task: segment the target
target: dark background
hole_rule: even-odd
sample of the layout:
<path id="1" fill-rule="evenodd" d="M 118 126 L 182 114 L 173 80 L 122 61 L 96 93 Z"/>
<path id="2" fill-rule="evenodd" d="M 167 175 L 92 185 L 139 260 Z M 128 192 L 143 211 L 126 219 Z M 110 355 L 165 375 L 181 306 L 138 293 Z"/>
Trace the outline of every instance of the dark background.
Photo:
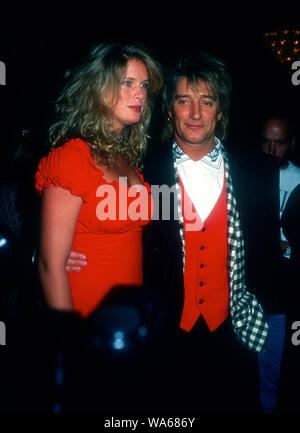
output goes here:
<path id="1" fill-rule="evenodd" d="M 239 11 L 235 19 L 233 14 L 218 12 L 218 22 L 213 14 L 213 4 L 210 13 L 201 13 L 201 7 L 181 6 L 171 12 L 165 8 L 164 13 L 150 5 L 139 6 L 115 4 L 115 10 L 107 11 L 100 7 L 96 13 L 93 9 L 77 10 L 76 18 L 71 15 L 62 15 L 61 11 L 37 10 L 32 15 L 28 10 L 10 14 L 7 18 L 3 15 L 2 20 L 0 46 L 0 60 L 5 62 L 7 78 L 6 86 L 0 86 L 2 153 L 2 162 L 13 154 L 22 141 L 26 150 L 37 159 L 44 152 L 48 128 L 52 118 L 54 101 L 62 87 L 64 74 L 66 70 L 81 61 L 91 47 L 103 41 L 141 42 L 150 47 L 163 66 L 167 66 L 172 58 L 181 52 L 196 49 L 212 52 L 227 61 L 233 80 L 233 91 L 229 140 L 233 140 L 241 146 L 254 146 L 257 142 L 259 134 L 259 124 L 262 116 L 273 111 L 286 111 L 299 124 L 299 115 L 300 87 L 292 84 L 291 79 L 293 72 L 290 65 L 282 65 L 263 40 L 263 34 L 267 31 L 282 29 L 300 29 L 300 25 L 291 21 L 271 22 L 253 20 L 245 5 L 243 11 Z M 152 129 L 158 120 L 154 112 Z M 295 162 L 299 160 L 299 149 L 294 156 Z"/>

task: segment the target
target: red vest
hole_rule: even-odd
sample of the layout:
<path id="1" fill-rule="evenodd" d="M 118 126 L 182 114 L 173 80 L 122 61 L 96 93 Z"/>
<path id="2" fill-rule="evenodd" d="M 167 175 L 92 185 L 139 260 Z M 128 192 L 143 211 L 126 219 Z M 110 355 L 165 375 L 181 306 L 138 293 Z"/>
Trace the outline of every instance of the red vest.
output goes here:
<path id="1" fill-rule="evenodd" d="M 184 219 L 185 233 L 185 244 L 186 256 L 184 276 L 184 289 L 185 293 L 183 310 L 180 323 L 180 327 L 186 331 L 190 331 L 201 314 L 205 320 L 210 330 L 213 331 L 225 320 L 228 315 L 229 307 L 229 295 L 227 261 L 227 215 L 226 192 L 226 182 L 224 178 L 223 188 L 220 195 L 213 209 L 205 221 L 202 229 L 197 231 L 186 231 L 186 225 L 192 222 L 187 220 L 188 216 L 183 215 Z M 184 189 L 181 179 L 180 184 L 182 192 L 182 207 L 184 211 L 186 205 L 191 207 L 195 215 L 196 211 Z M 188 200 L 189 203 L 184 204 L 184 200 Z"/>

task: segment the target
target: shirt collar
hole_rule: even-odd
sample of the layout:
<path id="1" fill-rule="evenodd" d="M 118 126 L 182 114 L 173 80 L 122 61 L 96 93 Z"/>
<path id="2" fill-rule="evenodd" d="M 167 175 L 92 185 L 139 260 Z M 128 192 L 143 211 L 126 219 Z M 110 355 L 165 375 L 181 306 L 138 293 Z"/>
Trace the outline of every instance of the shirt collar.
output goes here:
<path id="1" fill-rule="evenodd" d="M 219 168 L 224 148 L 220 140 L 216 137 L 215 136 L 214 142 L 215 140 L 215 145 L 213 149 L 203 156 L 200 161 L 209 165 L 216 168 Z M 173 147 L 173 152 L 176 160 L 176 164 L 178 165 L 186 161 L 191 160 L 191 159 L 187 154 L 186 155 L 174 140 Z"/>

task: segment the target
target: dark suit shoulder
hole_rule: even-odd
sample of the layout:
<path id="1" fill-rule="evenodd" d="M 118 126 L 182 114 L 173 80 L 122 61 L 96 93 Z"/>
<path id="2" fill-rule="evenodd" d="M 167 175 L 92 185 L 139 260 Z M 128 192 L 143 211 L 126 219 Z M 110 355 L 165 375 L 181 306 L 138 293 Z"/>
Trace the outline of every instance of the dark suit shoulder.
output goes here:
<path id="1" fill-rule="evenodd" d="M 278 168 L 278 164 L 275 158 L 264 153 L 256 149 L 234 145 L 230 145 L 226 144 L 225 149 L 228 155 L 229 161 L 234 169 L 247 170 L 250 174 L 253 173 L 254 174 L 258 172 L 265 171 L 270 173 L 275 172 Z"/>
<path id="2" fill-rule="evenodd" d="M 151 184 L 164 184 L 173 185 L 175 181 L 174 176 L 172 154 L 172 144 L 165 142 L 161 142 L 159 147 L 156 145 L 154 149 L 149 149 L 146 155 L 144 162 L 144 168 L 143 172 L 145 180 L 146 181 Z"/>

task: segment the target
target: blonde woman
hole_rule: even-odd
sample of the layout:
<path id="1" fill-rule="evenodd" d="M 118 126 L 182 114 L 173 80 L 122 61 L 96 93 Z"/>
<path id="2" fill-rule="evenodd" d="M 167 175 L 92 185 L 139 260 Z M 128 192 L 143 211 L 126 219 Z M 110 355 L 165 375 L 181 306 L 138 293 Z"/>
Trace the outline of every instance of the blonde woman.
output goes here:
<path id="1" fill-rule="evenodd" d="M 67 76 L 69 80 L 57 102 L 58 121 L 50 128 L 50 139 L 53 148 L 48 155 L 40 161 L 35 180 L 37 191 L 42 195 L 41 206 L 41 234 L 38 266 L 41 284 L 47 305 L 54 309 L 78 312 L 84 317 L 92 313 L 104 297 L 114 286 L 127 285 L 142 285 L 142 226 L 148 223 L 151 215 L 140 217 L 126 211 L 137 197 L 132 190 L 145 188 L 138 205 L 149 207 L 150 201 L 150 185 L 145 185 L 140 171 L 147 138 L 146 133 L 151 113 L 151 102 L 162 85 L 161 68 L 145 47 L 139 44 L 127 45 L 104 43 L 92 50 L 86 63 Z M 66 272 L 66 263 L 71 250 L 81 251 L 87 257 L 88 265 L 79 272 Z"/>

